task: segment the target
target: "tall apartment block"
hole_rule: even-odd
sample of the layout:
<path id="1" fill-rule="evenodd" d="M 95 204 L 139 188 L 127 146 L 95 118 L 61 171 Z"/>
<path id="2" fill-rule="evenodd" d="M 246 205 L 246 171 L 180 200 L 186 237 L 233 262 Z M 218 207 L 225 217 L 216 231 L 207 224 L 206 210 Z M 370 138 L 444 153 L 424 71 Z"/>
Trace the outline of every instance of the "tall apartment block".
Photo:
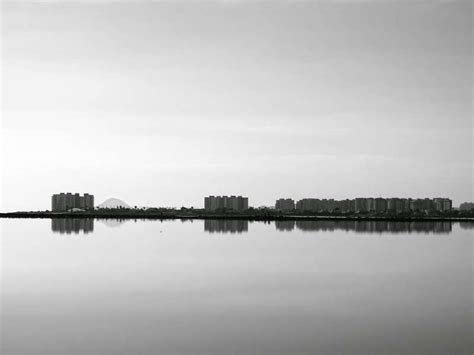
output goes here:
<path id="1" fill-rule="evenodd" d="M 435 198 L 433 201 L 434 209 L 440 211 L 447 211 L 452 209 L 452 202 L 450 199 L 444 198 Z"/>
<path id="2" fill-rule="evenodd" d="M 294 200 L 290 198 L 284 199 L 285 198 L 281 198 L 277 200 L 275 204 L 275 208 L 276 210 L 285 211 L 290 211 L 295 210 L 295 204 Z"/>
<path id="3" fill-rule="evenodd" d="M 406 212 L 410 210 L 410 203 L 409 199 L 399 198 L 391 198 L 387 199 L 387 211 L 395 213 L 401 213 Z"/>
<path id="4" fill-rule="evenodd" d="M 82 196 L 78 193 L 67 193 L 54 194 L 52 197 L 52 212 L 65 212 L 70 210 L 74 208 L 86 210 L 94 209 L 94 196 L 90 194 L 86 193 Z"/>
<path id="5" fill-rule="evenodd" d="M 248 209 L 248 198 L 240 196 L 209 196 L 204 198 L 204 202 L 205 210 L 210 211 L 215 211 L 221 209 L 236 211 L 242 211 Z"/>

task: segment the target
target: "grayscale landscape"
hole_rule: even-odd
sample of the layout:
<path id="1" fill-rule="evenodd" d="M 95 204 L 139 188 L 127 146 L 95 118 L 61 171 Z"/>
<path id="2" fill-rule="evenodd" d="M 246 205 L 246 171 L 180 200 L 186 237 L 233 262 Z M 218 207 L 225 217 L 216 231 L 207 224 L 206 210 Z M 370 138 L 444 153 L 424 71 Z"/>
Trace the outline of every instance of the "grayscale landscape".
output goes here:
<path id="1" fill-rule="evenodd" d="M 14 355 L 474 355 L 474 321 L 473 19 L 474 2 L 465 0 L 0 0 L 0 261 L 0 354 Z"/>

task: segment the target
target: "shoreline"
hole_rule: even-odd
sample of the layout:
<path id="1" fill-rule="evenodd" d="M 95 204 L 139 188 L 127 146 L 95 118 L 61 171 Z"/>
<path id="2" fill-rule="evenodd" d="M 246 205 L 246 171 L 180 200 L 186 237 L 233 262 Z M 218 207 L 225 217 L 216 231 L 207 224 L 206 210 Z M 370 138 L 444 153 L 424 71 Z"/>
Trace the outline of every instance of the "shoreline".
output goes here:
<path id="1" fill-rule="evenodd" d="M 260 221 L 319 221 L 326 220 L 343 221 L 347 220 L 358 221 L 385 221 L 389 222 L 406 221 L 461 222 L 474 222 L 474 217 L 411 216 L 367 216 L 355 215 L 351 216 L 319 215 L 302 215 L 298 216 L 292 215 L 269 215 L 265 216 L 259 215 L 208 214 L 195 213 L 191 214 L 183 213 L 107 213 L 103 212 L 99 213 L 89 212 L 87 213 L 75 212 L 8 212 L 6 213 L 0 213 L 0 218 L 27 219 L 56 219 L 60 218 L 75 219 L 121 219 L 164 220 L 172 220 L 176 219 L 183 220 L 205 220 L 214 219 L 237 220 Z"/>

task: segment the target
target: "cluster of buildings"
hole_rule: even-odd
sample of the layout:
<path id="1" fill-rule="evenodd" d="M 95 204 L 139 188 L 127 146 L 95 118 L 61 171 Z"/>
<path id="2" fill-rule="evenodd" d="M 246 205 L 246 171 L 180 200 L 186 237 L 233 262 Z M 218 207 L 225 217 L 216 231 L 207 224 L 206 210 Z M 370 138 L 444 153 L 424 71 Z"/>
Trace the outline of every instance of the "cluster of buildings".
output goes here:
<path id="1" fill-rule="evenodd" d="M 275 204 L 275 209 L 286 212 L 295 210 L 300 211 L 321 212 L 326 211 L 331 212 L 335 211 L 346 212 L 371 212 L 380 213 L 391 212 L 398 213 L 418 211 L 438 211 L 440 212 L 452 210 L 452 201 L 447 198 L 420 199 L 402 198 L 360 198 L 340 200 L 328 199 L 305 198 L 296 202 L 292 199 L 278 199 Z"/>
<path id="2" fill-rule="evenodd" d="M 452 210 L 452 201 L 448 198 L 426 198 L 422 199 L 400 198 L 360 198 L 339 200 L 331 199 L 305 198 L 296 202 L 290 198 L 281 198 L 276 201 L 275 206 L 275 210 L 285 212 L 297 211 L 300 212 L 307 212 L 378 213 L 428 212 L 432 211 L 443 212 Z M 90 210 L 94 209 L 94 196 L 85 192 L 82 196 L 78 193 L 68 193 L 53 194 L 52 198 L 52 212 L 64 212 L 78 210 Z M 208 196 L 204 198 L 204 207 L 206 211 L 244 211 L 249 209 L 249 203 L 247 197 L 231 195 L 233 196 Z M 474 209 L 474 203 L 463 203 L 460 207 L 461 210 L 469 210 Z"/>
<path id="3" fill-rule="evenodd" d="M 296 202 L 290 198 L 281 198 L 276 201 L 275 205 L 275 209 L 279 211 L 286 212 L 296 211 L 303 212 L 332 212 L 377 213 L 400 213 L 420 211 L 421 212 L 432 211 L 443 212 L 452 210 L 452 201 L 448 198 L 426 198 L 422 199 L 402 198 L 370 198 L 361 198 L 338 200 L 330 199 L 305 198 Z M 228 210 L 229 211 L 243 211 L 249 208 L 247 197 L 237 196 L 209 196 L 204 198 L 204 206 L 206 211 Z M 467 208 L 472 206 L 465 206 Z"/>
<path id="4" fill-rule="evenodd" d="M 205 210 L 208 211 L 224 210 L 239 211 L 247 210 L 249 208 L 248 203 L 248 198 L 240 196 L 209 196 L 204 198 L 204 202 Z"/>
<path id="5" fill-rule="evenodd" d="M 86 193 L 82 196 L 78 193 L 66 193 L 53 194 L 52 198 L 52 212 L 65 212 L 70 211 L 76 209 L 83 210 L 87 210 L 94 209 L 94 196 L 90 194 Z"/>

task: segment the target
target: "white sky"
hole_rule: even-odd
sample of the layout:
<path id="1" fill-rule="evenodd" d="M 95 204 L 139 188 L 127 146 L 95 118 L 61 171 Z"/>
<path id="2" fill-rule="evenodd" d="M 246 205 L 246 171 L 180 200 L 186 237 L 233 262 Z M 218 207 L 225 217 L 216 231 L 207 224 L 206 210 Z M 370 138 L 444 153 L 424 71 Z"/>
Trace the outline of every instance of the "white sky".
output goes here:
<path id="1" fill-rule="evenodd" d="M 3 211 L 50 209 L 50 194 L 63 191 L 95 193 L 97 204 L 109 197 L 119 197 L 131 205 L 202 206 L 205 194 L 244 194 L 254 206 L 273 204 L 278 197 L 351 198 L 357 196 L 451 197 L 456 204 L 473 199 L 473 143 L 472 86 L 473 6 L 471 1 L 212 1 L 146 2 L 71 1 L 2 2 L 2 173 L 3 187 L 1 200 Z"/>

